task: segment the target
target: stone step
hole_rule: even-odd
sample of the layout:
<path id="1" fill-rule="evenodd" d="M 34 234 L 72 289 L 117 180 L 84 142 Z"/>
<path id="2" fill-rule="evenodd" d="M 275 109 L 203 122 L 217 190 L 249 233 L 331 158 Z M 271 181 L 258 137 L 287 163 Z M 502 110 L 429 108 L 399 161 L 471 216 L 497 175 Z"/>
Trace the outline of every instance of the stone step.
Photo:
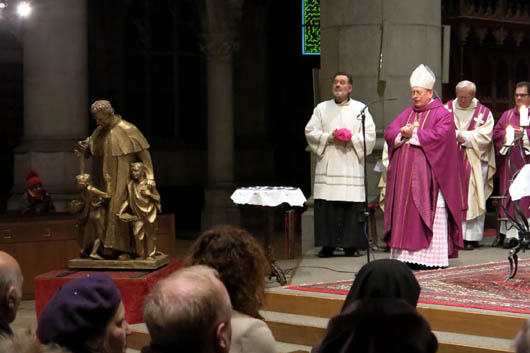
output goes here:
<path id="1" fill-rule="evenodd" d="M 486 353 L 512 352 L 512 341 L 525 320 L 524 315 L 519 314 L 485 311 L 477 309 L 457 310 L 438 305 L 419 304 L 418 310 L 429 322 L 439 341 L 439 352 Z M 329 318 L 339 313 L 343 303 L 344 297 L 331 295 L 325 296 L 315 295 L 311 292 L 304 295 L 269 291 L 266 295 L 266 303 L 262 314 L 274 335 L 278 341 L 296 344 L 310 347 L 320 342 L 324 335 Z"/>
<path id="2" fill-rule="evenodd" d="M 279 345 L 278 352 L 290 352 L 295 348 L 303 351 L 310 352 L 311 347 L 319 343 L 325 335 L 325 331 L 329 320 L 325 318 L 312 316 L 263 311 L 262 310 L 261 314 L 265 319 Z M 438 331 L 433 331 L 438 340 L 439 346 L 438 353 L 500 353 L 513 352 L 512 347 L 512 339 L 506 339 L 462 334 Z M 289 343 L 297 346 L 288 346 Z"/>

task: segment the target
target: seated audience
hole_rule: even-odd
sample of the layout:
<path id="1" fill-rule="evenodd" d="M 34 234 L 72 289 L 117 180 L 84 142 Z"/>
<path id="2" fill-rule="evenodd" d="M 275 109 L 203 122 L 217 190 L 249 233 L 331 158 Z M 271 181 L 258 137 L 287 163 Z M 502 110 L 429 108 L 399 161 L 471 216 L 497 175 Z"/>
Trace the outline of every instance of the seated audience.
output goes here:
<path id="1" fill-rule="evenodd" d="M 71 281 L 62 286 L 46 305 L 41 314 L 38 325 L 38 337 L 43 344 L 55 343 L 70 350 L 74 353 L 124 353 L 126 349 L 126 337 L 131 331 L 125 318 L 125 311 L 121 295 L 111 278 L 104 274 L 90 274 Z"/>
<path id="2" fill-rule="evenodd" d="M 205 266 L 191 266 L 177 271 L 157 283 L 153 291 L 146 297 L 143 312 L 143 317 L 151 337 L 150 345 L 144 348 L 142 352 L 162 353 L 171 352 L 204 353 L 228 353 L 230 348 L 231 328 L 230 322 L 231 314 L 231 305 L 229 296 L 224 286 L 218 278 L 215 270 Z"/>
<path id="3" fill-rule="evenodd" d="M 330 320 L 324 340 L 312 350 L 313 353 L 342 352 L 367 352 L 422 353 L 437 352 L 437 341 L 427 322 L 415 309 L 420 293 L 420 287 L 413 273 L 405 263 L 390 259 L 383 259 L 370 262 L 363 266 L 358 273 L 348 294 L 340 314 Z"/>
<path id="4" fill-rule="evenodd" d="M 27 187 L 27 191 L 22 196 L 19 206 L 20 213 L 38 213 L 55 212 L 55 207 L 49 194 L 43 187 L 42 182 L 36 171 L 30 170 L 27 175 L 26 179 Z"/>
<path id="5" fill-rule="evenodd" d="M 515 352 L 518 353 L 530 353 L 530 319 L 526 320 L 518 334 L 516 338 L 514 343 L 515 347 Z"/>
<path id="6" fill-rule="evenodd" d="M 270 271 L 270 265 L 261 246 L 251 234 L 242 229 L 229 226 L 220 226 L 206 231 L 196 240 L 191 249 L 191 254 L 187 261 L 188 265 L 204 264 L 217 270 L 221 280 L 229 293 L 233 308 L 232 317 L 232 340 L 230 353 L 263 353 L 276 352 L 276 345 L 273 335 L 259 313 L 259 309 L 263 304 L 265 292 L 265 277 Z"/>
<path id="7" fill-rule="evenodd" d="M 0 335 L 12 336 L 12 331 L 9 325 L 15 319 L 20 302 L 22 298 L 22 290 L 23 278 L 19 264 L 13 257 L 5 252 L 0 251 Z"/>
<path id="8" fill-rule="evenodd" d="M 321 344 L 312 349 L 312 353 L 343 353 L 347 352 L 394 353 L 435 353 L 438 347 L 437 340 L 425 319 L 419 314 L 415 308 L 402 299 L 384 298 L 368 298 L 352 302 L 337 316 L 330 320 L 325 337 Z"/>
<path id="9" fill-rule="evenodd" d="M 373 261 L 364 265 L 357 274 L 352 286 L 347 296 L 342 310 L 352 302 L 360 299 L 371 298 L 389 298 L 402 299 L 406 301 L 411 305 L 415 307 L 419 298 L 420 292 L 420 287 L 413 273 L 407 265 L 401 261 L 390 259 L 382 259 Z"/>

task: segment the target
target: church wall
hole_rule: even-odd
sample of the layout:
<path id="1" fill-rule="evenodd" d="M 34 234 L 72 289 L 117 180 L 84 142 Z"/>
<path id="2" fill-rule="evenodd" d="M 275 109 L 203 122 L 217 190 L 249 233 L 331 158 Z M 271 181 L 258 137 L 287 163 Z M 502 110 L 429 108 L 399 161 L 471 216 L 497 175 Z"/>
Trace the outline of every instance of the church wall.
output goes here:
<path id="1" fill-rule="evenodd" d="M 365 103 L 380 99 L 397 98 L 393 101 L 374 103 L 369 109 L 376 125 L 378 140 L 374 152 L 368 159 L 368 180 L 375 181 L 379 179 L 379 174 L 372 171 L 382 152 L 384 128 L 403 110 L 411 105 L 409 79 L 411 72 L 421 63 L 428 65 L 436 73 L 439 82 L 441 75 L 441 0 L 419 1 L 410 0 L 400 1 L 386 1 L 380 0 L 368 2 L 359 0 L 321 0 L 321 7 L 321 91 L 331 98 L 329 86 L 332 77 L 336 71 L 350 72 L 353 77 L 352 97 Z M 369 184 L 369 195 L 374 198 L 379 194 L 376 181 Z M 440 93 L 441 84 L 437 82 L 436 90 Z"/>

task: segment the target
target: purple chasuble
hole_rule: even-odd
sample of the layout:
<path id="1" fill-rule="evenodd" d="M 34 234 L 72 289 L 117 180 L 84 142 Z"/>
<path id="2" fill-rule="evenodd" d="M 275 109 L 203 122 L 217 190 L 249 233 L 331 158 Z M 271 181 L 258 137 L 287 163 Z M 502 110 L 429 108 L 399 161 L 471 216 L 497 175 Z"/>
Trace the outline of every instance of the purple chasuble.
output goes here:
<path id="1" fill-rule="evenodd" d="M 495 126 L 493 132 L 493 139 L 495 146 L 495 150 L 497 158 L 497 171 L 499 178 L 499 193 L 502 197 L 510 185 L 510 180 L 512 179 L 514 171 L 509 169 L 508 162 L 508 154 L 502 156 L 500 152 L 504 144 L 506 132 L 506 127 L 510 125 L 514 127 L 518 127 L 520 123 L 519 113 L 517 107 L 505 111 Z M 511 159 L 512 167 L 520 169 L 526 164 L 530 163 L 530 155 L 521 156 L 520 150 L 513 148 L 511 150 Z M 519 200 L 519 205 L 524 214 L 527 218 L 530 217 L 530 213 L 529 209 L 530 203 L 530 197 L 525 197 Z M 504 206 L 509 209 L 509 213 L 513 216 L 513 203 L 509 200 L 505 199 L 503 202 Z M 506 217 L 503 209 L 501 208 L 500 212 L 502 219 Z M 525 129 L 528 138 L 530 139 L 529 129 Z M 517 142 L 519 145 L 523 145 L 522 139 Z"/>
<path id="2" fill-rule="evenodd" d="M 433 225 L 438 193 L 440 189 L 445 200 L 448 213 L 448 248 L 450 257 L 456 257 L 459 248 L 463 248 L 462 225 L 467 207 L 467 194 L 464 198 L 463 176 L 464 171 L 455 136 L 455 127 L 453 116 L 442 104 L 439 100 L 435 100 L 423 108 L 409 107 L 396 118 L 385 130 L 385 139 L 388 145 L 389 157 L 389 166 L 387 170 L 387 179 L 384 220 L 384 239 L 390 247 L 413 251 L 428 248 L 433 237 Z M 400 131 L 407 123 L 416 124 L 420 146 L 406 143 L 396 147 L 394 142 Z"/>

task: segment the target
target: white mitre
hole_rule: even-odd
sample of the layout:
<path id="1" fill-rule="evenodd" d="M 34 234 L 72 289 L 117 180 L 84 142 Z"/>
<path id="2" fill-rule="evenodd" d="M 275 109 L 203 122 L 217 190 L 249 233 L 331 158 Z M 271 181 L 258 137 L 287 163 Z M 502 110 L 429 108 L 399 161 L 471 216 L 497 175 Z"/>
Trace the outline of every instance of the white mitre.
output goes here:
<path id="1" fill-rule="evenodd" d="M 433 89 L 436 80 L 434 74 L 429 67 L 421 64 L 412 72 L 410 79 L 410 87 L 420 87 L 431 90 Z"/>

